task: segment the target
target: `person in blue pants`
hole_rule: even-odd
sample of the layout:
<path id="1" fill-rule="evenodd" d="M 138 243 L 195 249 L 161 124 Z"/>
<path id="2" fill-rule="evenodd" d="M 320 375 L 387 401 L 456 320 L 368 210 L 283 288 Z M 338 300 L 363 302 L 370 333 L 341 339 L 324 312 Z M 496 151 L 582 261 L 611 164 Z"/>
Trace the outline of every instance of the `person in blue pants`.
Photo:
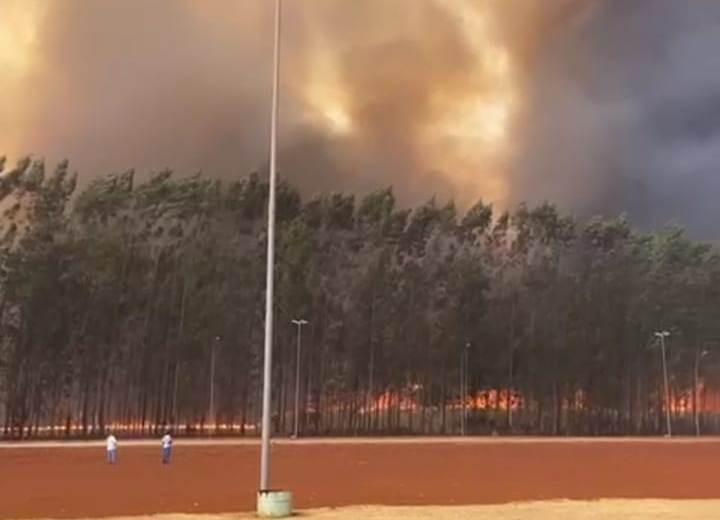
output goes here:
<path id="1" fill-rule="evenodd" d="M 111 432 L 106 440 L 107 455 L 107 459 L 108 463 L 113 465 L 117 463 L 117 454 L 118 442 L 115 436 Z"/>
<path id="2" fill-rule="evenodd" d="M 172 452 L 172 445 L 173 441 L 169 431 L 168 430 L 162 438 L 162 464 L 170 464 Z"/>

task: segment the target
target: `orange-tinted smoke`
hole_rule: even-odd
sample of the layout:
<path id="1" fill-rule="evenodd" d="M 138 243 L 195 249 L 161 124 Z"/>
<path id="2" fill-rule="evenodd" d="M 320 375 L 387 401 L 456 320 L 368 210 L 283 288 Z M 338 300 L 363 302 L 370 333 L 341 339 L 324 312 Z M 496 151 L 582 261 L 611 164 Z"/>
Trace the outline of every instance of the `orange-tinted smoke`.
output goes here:
<path id="1" fill-rule="evenodd" d="M 284 0 L 280 172 L 306 192 L 341 189 L 363 192 L 392 184 L 404 202 L 417 202 L 433 195 L 456 199 L 464 206 L 479 198 L 503 204 L 510 190 L 508 175 L 514 148 L 514 124 L 524 107 L 523 64 L 532 59 L 533 39 L 542 38 L 554 20 L 576 2 L 507 1 L 491 0 Z M 99 3 L 82 0 L 0 0 L 0 62 L 9 73 L 0 76 L 0 152 L 15 158 L 30 153 L 54 161 L 69 157 L 82 178 L 133 167 L 146 170 L 170 167 L 186 174 L 198 170 L 222 176 L 242 175 L 266 164 L 269 102 L 272 2 L 261 0 L 107 0 Z"/>

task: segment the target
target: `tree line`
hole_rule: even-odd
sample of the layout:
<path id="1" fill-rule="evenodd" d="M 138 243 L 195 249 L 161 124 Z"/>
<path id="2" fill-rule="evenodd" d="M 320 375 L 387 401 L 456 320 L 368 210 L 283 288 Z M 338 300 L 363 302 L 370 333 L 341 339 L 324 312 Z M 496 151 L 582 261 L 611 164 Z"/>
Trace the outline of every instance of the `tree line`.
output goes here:
<path id="1" fill-rule="evenodd" d="M 304 201 L 295 188 L 284 182 L 278 188 L 278 214 L 273 391 L 273 427 L 278 435 L 292 432 L 296 382 L 299 388 L 299 430 L 302 435 L 439 434 L 520 434 L 581 435 L 657 434 L 665 431 L 664 414 L 669 407 L 676 433 L 720 432 L 715 401 L 720 354 L 713 349 L 720 338 L 720 255 L 712 245 L 693 240 L 677 225 L 650 232 L 637 230 L 622 216 L 575 219 L 548 203 L 497 213 L 481 200 L 464 212 L 433 199 L 412 208 L 399 207 L 391 188 L 360 197 L 341 193 L 321 194 Z M 178 433 L 258 434 L 261 398 L 267 183 L 257 175 L 225 182 L 200 175 L 179 178 L 164 170 L 139 181 L 133 171 L 100 177 L 79 191 L 66 162 L 47 173 L 43 162 L 27 159 L 10 168 L 0 160 L 0 425 L 3 438 L 102 435 L 110 429 L 126 435 L 146 435 L 167 427 Z M 661 354 L 654 334 L 669 330 L 667 361 L 669 399 L 664 392 Z M 297 319 L 308 320 L 298 339 Z"/>

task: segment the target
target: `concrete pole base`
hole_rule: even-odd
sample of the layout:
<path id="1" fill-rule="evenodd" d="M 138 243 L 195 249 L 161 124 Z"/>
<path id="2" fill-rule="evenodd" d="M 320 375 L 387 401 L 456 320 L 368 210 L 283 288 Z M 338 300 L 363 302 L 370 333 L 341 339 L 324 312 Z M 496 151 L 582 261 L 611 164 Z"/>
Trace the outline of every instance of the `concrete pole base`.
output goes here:
<path id="1" fill-rule="evenodd" d="M 284 518 L 292 516 L 293 512 L 292 501 L 292 493 L 289 491 L 275 490 L 260 490 L 257 494 L 257 515 L 262 518 Z"/>

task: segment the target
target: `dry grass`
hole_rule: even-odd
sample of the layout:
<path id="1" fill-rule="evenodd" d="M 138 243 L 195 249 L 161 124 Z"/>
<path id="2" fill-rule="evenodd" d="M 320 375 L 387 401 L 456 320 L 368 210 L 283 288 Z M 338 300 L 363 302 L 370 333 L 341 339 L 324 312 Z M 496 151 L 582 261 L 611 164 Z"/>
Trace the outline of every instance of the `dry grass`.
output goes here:
<path id="1" fill-rule="evenodd" d="M 720 500 L 614 500 L 580 501 L 564 501 L 532 502 L 490 506 L 465 506 L 443 507 L 434 506 L 414 507 L 360 506 L 353 507 L 305 511 L 297 515 L 297 519 L 340 520 L 491 520 L 717 520 L 720 516 Z M 256 518 L 253 514 L 213 515 L 194 515 L 174 514 L 112 519 L 120 520 L 236 520 Z"/>

